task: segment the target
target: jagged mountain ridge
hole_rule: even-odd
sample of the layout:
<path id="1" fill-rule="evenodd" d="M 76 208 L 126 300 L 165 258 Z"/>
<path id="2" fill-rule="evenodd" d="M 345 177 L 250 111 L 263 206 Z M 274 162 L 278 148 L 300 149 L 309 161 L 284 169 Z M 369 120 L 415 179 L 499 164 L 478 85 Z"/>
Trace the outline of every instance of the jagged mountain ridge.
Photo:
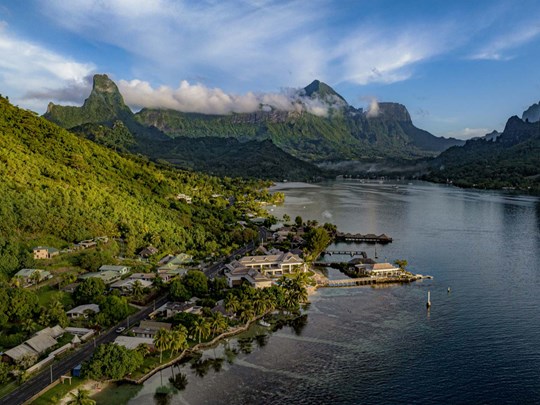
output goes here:
<path id="1" fill-rule="evenodd" d="M 467 141 L 465 145 L 453 147 L 444 152 L 431 162 L 431 171 L 425 178 L 430 181 L 443 182 L 449 181 L 459 186 L 485 188 L 506 188 L 528 190 L 538 193 L 540 189 L 540 122 L 533 122 L 525 121 L 514 115 L 507 121 L 504 131 L 495 138 L 485 137 Z"/>
<path id="2" fill-rule="evenodd" d="M 323 175 L 322 170 L 311 164 L 300 160 L 286 153 L 274 145 L 271 141 L 242 143 L 235 139 L 227 140 L 209 136 L 204 136 L 204 142 L 198 139 L 180 137 L 173 139 L 155 127 L 142 124 L 137 120 L 135 115 L 126 104 L 115 83 L 105 75 L 95 75 L 91 94 L 81 107 L 63 106 L 50 104 L 44 118 L 102 145 L 120 151 L 145 155 L 157 161 L 166 161 L 182 168 L 193 169 L 224 176 L 243 177 L 252 177 L 275 180 L 307 180 Z"/>

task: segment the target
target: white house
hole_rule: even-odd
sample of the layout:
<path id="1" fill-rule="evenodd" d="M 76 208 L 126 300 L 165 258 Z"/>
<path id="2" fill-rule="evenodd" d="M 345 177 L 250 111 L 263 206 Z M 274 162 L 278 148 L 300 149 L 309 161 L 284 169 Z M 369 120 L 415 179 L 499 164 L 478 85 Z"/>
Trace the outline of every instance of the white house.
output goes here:
<path id="1" fill-rule="evenodd" d="M 80 305 L 66 312 L 66 314 L 69 318 L 74 319 L 81 318 L 79 317 L 87 318 L 90 313 L 91 313 L 95 314 L 100 312 L 100 310 L 99 305 L 95 304 L 83 304 L 85 305 Z"/>
<path id="2" fill-rule="evenodd" d="M 129 273 L 130 269 L 131 268 L 126 266 L 108 265 L 104 265 L 99 268 L 100 273 L 101 272 L 108 271 L 114 272 L 121 276 Z"/>
<path id="3" fill-rule="evenodd" d="M 289 252 L 283 253 L 273 255 L 247 256 L 239 259 L 239 263 L 247 267 L 255 269 L 264 275 L 269 276 L 280 276 L 284 274 L 293 272 L 294 268 L 300 266 L 304 271 L 304 261 L 299 256 Z"/>

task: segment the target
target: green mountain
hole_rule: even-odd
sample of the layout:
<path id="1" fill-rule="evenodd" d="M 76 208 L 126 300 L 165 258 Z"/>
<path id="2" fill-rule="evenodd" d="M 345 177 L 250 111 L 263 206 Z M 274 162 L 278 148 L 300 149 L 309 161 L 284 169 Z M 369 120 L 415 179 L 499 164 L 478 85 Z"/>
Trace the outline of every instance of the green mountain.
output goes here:
<path id="1" fill-rule="evenodd" d="M 531 123 L 514 116 L 509 119 L 503 132 L 497 137 L 488 137 L 467 141 L 463 147 L 453 147 L 444 152 L 430 163 L 431 169 L 424 179 L 439 182 L 450 182 L 458 186 L 496 189 L 505 188 L 525 190 L 529 190 L 536 193 L 540 192 L 540 122 Z"/>
<path id="2" fill-rule="evenodd" d="M 260 182 L 213 177 L 154 164 L 147 159 L 129 155 L 123 156 L 109 149 L 67 131 L 33 113 L 13 106 L 4 98 L 0 98 L 0 219 L 0 278 L 27 265 L 30 248 L 41 243 L 59 248 L 69 243 L 103 235 L 124 238 L 127 256 L 150 243 L 163 250 L 185 250 L 199 257 L 221 253 L 244 241 L 235 241 L 235 234 L 241 234 L 237 221 L 246 212 L 258 212 L 259 201 L 270 198 Z M 189 204 L 175 197 L 181 193 L 192 197 L 193 203 Z"/>
<path id="3" fill-rule="evenodd" d="M 463 145 L 463 141 L 451 138 L 436 137 L 429 133 L 414 126 L 407 110 L 403 105 L 395 103 L 379 103 L 379 114 L 373 118 L 361 110 L 348 105 L 344 98 L 326 84 L 316 80 L 306 87 L 300 94 L 319 101 L 328 108 L 328 116 L 318 116 L 305 111 L 267 111 L 261 110 L 251 113 L 219 115 L 196 114 L 163 109 L 144 109 L 136 114 L 136 119 L 142 124 L 157 128 L 171 137 L 233 137 L 242 141 L 268 139 L 286 152 L 303 160 L 315 162 L 368 159 L 397 158 L 411 159 L 435 155 L 454 145 Z M 302 102 L 301 96 L 297 101 Z"/>
<path id="4" fill-rule="evenodd" d="M 289 155 L 264 138 L 252 138 L 246 137 L 240 140 L 251 142 L 240 142 L 234 138 L 229 140 L 213 137 L 205 128 L 201 128 L 201 136 L 204 140 L 182 137 L 171 138 L 154 126 L 149 126 L 139 120 L 126 105 L 115 83 L 105 75 L 95 75 L 91 94 L 85 101 L 82 107 L 67 107 L 50 104 L 44 118 L 102 145 L 119 151 L 145 155 L 152 159 L 170 163 L 178 167 L 197 170 L 219 175 L 277 180 L 309 180 L 323 175 L 322 170 L 311 164 Z"/>

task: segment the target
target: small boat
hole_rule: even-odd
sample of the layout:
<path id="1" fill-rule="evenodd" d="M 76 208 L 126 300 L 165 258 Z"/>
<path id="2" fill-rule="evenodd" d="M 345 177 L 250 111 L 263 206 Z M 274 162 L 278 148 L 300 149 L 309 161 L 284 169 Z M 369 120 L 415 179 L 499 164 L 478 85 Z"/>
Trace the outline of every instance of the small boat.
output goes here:
<path id="1" fill-rule="evenodd" d="M 269 327 L 272 325 L 268 323 L 263 320 L 261 320 L 257 323 L 260 323 L 258 324 L 264 327 Z"/>
<path id="2" fill-rule="evenodd" d="M 426 307 L 429 309 L 431 306 L 430 295 L 430 291 L 428 291 L 427 301 L 426 303 Z"/>

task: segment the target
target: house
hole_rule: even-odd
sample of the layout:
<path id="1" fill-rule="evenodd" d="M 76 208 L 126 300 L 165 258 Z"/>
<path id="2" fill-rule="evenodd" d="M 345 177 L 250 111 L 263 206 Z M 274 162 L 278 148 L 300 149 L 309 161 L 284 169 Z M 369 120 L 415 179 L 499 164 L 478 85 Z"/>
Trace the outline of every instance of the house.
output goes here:
<path id="1" fill-rule="evenodd" d="M 176 195 L 176 199 L 178 200 L 182 200 L 186 202 L 187 204 L 191 204 L 192 202 L 192 197 L 189 196 L 185 194 L 181 193 L 180 193 Z"/>
<path id="2" fill-rule="evenodd" d="M 193 256 L 189 255 L 185 253 L 181 253 L 177 255 L 173 255 L 169 254 L 163 257 L 158 263 L 160 265 L 164 265 L 168 264 L 180 266 L 183 265 L 190 263 L 193 261 Z"/>
<path id="3" fill-rule="evenodd" d="M 60 254 L 59 250 L 51 247 L 38 246 L 33 248 L 33 255 L 34 259 L 40 260 L 41 259 L 49 259 Z"/>
<path id="4" fill-rule="evenodd" d="M 91 272 L 80 275 L 78 279 L 83 280 L 94 277 L 95 278 L 99 278 L 103 280 L 106 285 L 112 284 L 113 283 L 121 279 L 121 277 L 118 273 L 111 271 L 102 271 L 98 272 Z"/>
<path id="5" fill-rule="evenodd" d="M 152 321 L 141 321 L 139 327 L 136 327 L 131 330 L 135 335 L 136 337 L 140 337 L 153 339 L 156 334 L 160 329 L 164 329 L 168 331 L 172 329 L 172 324 L 168 323 Z"/>
<path id="6" fill-rule="evenodd" d="M 159 317 L 162 318 L 170 318 L 179 313 L 185 312 L 186 313 L 200 314 L 202 310 L 202 306 L 198 306 L 193 302 L 167 302 L 155 311 L 148 316 L 151 318 Z"/>
<path id="7" fill-rule="evenodd" d="M 47 271 L 38 269 L 23 269 L 19 271 L 13 276 L 22 279 L 28 285 L 41 282 L 48 279 L 52 278 L 51 273 Z"/>
<path id="8" fill-rule="evenodd" d="M 95 331 L 92 329 L 73 327 L 69 327 L 65 328 L 66 332 L 78 337 L 80 341 L 85 341 L 91 337 L 95 334 Z"/>
<path id="9" fill-rule="evenodd" d="M 257 270 L 266 276 L 280 276 L 284 274 L 293 272 L 294 268 L 301 266 L 304 270 L 304 261 L 299 256 L 289 252 L 272 255 L 248 256 L 239 259 L 239 263 L 247 267 L 252 268 Z"/>
<path id="10" fill-rule="evenodd" d="M 152 286 L 152 281 L 141 279 L 131 279 L 130 278 L 123 280 L 119 280 L 115 282 L 110 285 L 110 289 L 115 289 L 119 290 L 123 294 L 130 294 L 132 290 L 135 283 L 140 283 L 142 288 L 147 288 Z"/>
<path id="11" fill-rule="evenodd" d="M 273 283 L 271 279 L 262 274 L 256 269 L 247 267 L 238 261 L 234 261 L 225 266 L 226 268 L 225 275 L 227 279 L 228 286 L 231 288 L 236 286 L 240 286 L 243 282 L 248 282 L 252 286 L 256 288 L 262 288 L 271 287 Z"/>
<path id="12" fill-rule="evenodd" d="M 97 242 L 108 243 L 109 239 L 107 236 L 100 236 L 93 239 Z"/>
<path id="13" fill-rule="evenodd" d="M 72 319 L 76 319 L 82 317 L 86 319 L 87 318 L 89 314 L 95 314 L 100 312 L 100 310 L 99 305 L 95 304 L 83 304 L 85 305 L 80 305 L 66 312 L 67 316 Z"/>
<path id="14" fill-rule="evenodd" d="M 125 336 L 117 336 L 113 343 L 131 350 L 136 349 L 140 344 L 148 345 L 153 350 L 154 346 L 153 338 L 137 337 Z"/>
<path id="15" fill-rule="evenodd" d="M 148 258 L 158 253 L 158 249 L 152 246 L 147 246 L 147 247 L 143 249 L 139 252 L 139 256 L 143 258 Z"/>
<path id="16" fill-rule="evenodd" d="M 129 279 L 136 280 L 145 280 L 152 281 L 158 276 L 154 273 L 134 273 L 129 276 Z"/>
<path id="17" fill-rule="evenodd" d="M 111 265 L 102 265 L 99 269 L 100 272 L 106 272 L 104 271 L 114 272 L 121 276 L 124 275 L 128 274 L 130 270 L 130 267 L 125 266 Z"/>
<path id="18" fill-rule="evenodd" d="M 17 363 L 24 359 L 29 359 L 29 363 L 35 363 L 40 355 L 58 344 L 56 338 L 62 335 L 64 331 L 58 324 L 54 327 L 49 327 L 37 332 L 34 336 L 23 343 L 3 353 L 2 357 L 2 361 L 13 363 Z"/>
<path id="19" fill-rule="evenodd" d="M 373 264 L 359 264 L 355 266 L 358 270 L 359 274 L 362 274 L 377 277 L 397 277 L 403 274 L 403 270 L 389 263 L 375 263 Z"/>

